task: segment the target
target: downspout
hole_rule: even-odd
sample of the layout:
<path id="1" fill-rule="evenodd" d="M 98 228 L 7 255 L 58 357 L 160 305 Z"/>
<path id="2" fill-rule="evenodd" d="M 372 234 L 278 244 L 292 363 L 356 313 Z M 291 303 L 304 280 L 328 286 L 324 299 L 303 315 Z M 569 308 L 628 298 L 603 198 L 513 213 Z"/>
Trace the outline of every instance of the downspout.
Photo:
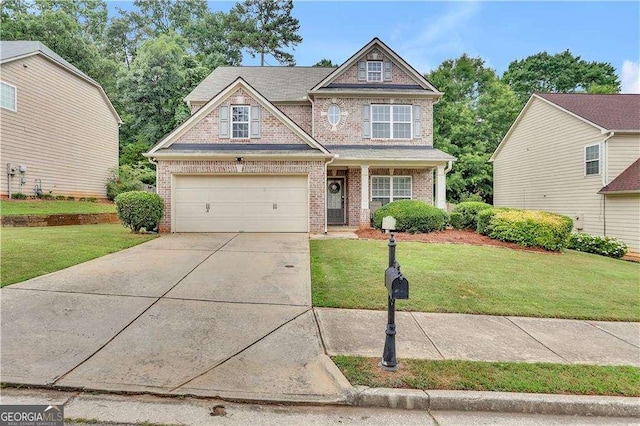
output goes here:
<path id="1" fill-rule="evenodd" d="M 315 140 L 315 104 L 310 96 L 309 97 L 308 95 L 304 97 L 311 103 L 312 109 L 312 130 L 311 135 Z"/>
<path id="2" fill-rule="evenodd" d="M 603 166 L 602 169 L 602 186 L 605 187 L 608 183 L 608 140 L 615 135 L 615 132 L 609 131 L 607 137 L 603 140 L 602 145 L 602 156 L 601 161 Z M 602 194 L 603 206 L 603 235 L 606 236 L 606 194 Z"/>
<path id="3" fill-rule="evenodd" d="M 324 213 L 324 234 L 327 234 L 328 230 L 328 226 L 327 211 L 328 206 L 327 187 L 328 165 L 332 163 L 338 155 L 336 153 L 330 160 L 325 162 L 325 168 L 324 191 L 324 202 L 325 206 Z"/>

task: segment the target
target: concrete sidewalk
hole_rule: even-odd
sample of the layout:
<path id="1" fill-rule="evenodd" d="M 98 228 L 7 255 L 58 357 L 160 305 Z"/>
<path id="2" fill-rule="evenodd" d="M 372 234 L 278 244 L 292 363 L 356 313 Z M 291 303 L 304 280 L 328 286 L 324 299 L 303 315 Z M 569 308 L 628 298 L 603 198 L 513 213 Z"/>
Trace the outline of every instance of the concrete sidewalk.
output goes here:
<path id="1" fill-rule="evenodd" d="M 396 317 L 397 331 L 396 342 L 398 358 L 410 358 L 439 360 L 450 359 L 481 361 L 548 362 L 553 363 L 640 366 L 640 322 L 612 322 L 459 314 L 397 312 Z M 314 308 L 324 346 L 328 355 L 353 355 L 371 357 L 380 357 L 383 351 L 387 316 L 386 311 L 320 308 Z"/>

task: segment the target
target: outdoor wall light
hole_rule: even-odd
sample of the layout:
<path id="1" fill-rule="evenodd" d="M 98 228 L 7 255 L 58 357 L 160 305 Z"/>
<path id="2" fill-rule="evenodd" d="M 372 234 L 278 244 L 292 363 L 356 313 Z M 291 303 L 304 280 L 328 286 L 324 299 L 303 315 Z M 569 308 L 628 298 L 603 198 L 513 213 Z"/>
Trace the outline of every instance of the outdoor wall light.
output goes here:
<path id="1" fill-rule="evenodd" d="M 237 161 L 236 166 L 237 172 L 240 173 L 243 171 L 243 158 L 241 157 L 237 157 L 236 160 Z"/>

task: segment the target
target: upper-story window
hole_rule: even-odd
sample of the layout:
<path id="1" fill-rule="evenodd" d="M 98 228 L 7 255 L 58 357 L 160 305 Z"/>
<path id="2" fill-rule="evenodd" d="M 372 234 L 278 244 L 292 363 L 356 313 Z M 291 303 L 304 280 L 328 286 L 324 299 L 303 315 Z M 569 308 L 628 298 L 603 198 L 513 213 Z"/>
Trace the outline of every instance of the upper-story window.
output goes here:
<path id="1" fill-rule="evenodd" d="M 594 144 L 596 145 L 585 146 L 585 175 L 596 175 L 600 174 L 600 144 Z"/>
<path id="2" fill-rule="evenodd" d="M 366 66 L 366 77 L 367 81 L 381 82 L 383 79 L 383 61 L 367 61 Z"/>
<path id="3" fill-rule="evenodd" d="M 232 106 L 232 112 L 231 116 L 232 120 L 232 138 L 249 138 L 250 106 Z"/>
<path id="4" fill-rule="evenodd" d="M 331 104 L 328 109 L 328 111 L 327 115 L 329 123 L 333 126 L 335 126 L 339 123 L 340 119 L 340 113 L 341 115 L 340 107 L 336 104 Z"/>
<path id="5" fill-rule="evenodd" d="M 371 134 L 373 139 L 411 139 L 412 131 L 412 105 L 371 105 Z"/>
<path id="6" fill-rule="evenodd" d="M 10 84 L 4 82 L 0 82 L 0 107 L 13 111 L 17 111 L 17 88 Z"/>

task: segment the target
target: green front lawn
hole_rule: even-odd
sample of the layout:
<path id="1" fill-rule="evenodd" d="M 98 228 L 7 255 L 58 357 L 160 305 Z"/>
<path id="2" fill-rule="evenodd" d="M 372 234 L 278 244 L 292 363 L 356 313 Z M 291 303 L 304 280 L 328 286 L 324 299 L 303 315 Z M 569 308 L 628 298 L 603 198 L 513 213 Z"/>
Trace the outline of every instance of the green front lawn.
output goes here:
<path id="1" fill-rule="evenodd" d="M 134 234 L 119 224 L 39 227 L 2 228 L 1 232 L 0 261 L 0 287 L 52 272 L 142 243 L 157 237 L 151 234 Z"/>
<path id="2" fill-rule="evenodd" d="M 397 300 L 396 307 L 401 310 L 567 318 L 636 321 L 640 320 L 640 264 L 572 251 L 561 254 L 527 252 L 495 247 L 411 242 L 399 242 L 397 248 L 397 256 L 402 270 L 410 284 L 410 300 Z M 325 307 L 386 309 L 387 298 L 384 283 L 384 271 L 387 265 L 387 241 L 355 240 L 312 240 L 311 244 L 313 305 Z"/>
<path id="3" fill-rule="evenodd" d="M 353 385 L 362 385 L 372 387 L 408 388 L 426 390 L 462 390 L 591 395 L 606 395 L 635 397 L 640 396 L 640 368 L 625 366 L 572 365 L 545 363 L 489 362 L 447 360 L 428 360 L 404 359 L 399 361 L 400 369 L 396 372 L 388 373 L 377 366 L 380 359 L 346 356 L 337 356 L 332 359 Z"/>
<path id="4" fill-rule="evenodd" d="M 35 200 L 34 200 L 2 200 L 0 203 L 0 212 L 1 216 L 28 215 L 69 214 L 104 213 L 115 213 L 116 209 L 113 203 L 98 202 L 74 201 Z"/>

